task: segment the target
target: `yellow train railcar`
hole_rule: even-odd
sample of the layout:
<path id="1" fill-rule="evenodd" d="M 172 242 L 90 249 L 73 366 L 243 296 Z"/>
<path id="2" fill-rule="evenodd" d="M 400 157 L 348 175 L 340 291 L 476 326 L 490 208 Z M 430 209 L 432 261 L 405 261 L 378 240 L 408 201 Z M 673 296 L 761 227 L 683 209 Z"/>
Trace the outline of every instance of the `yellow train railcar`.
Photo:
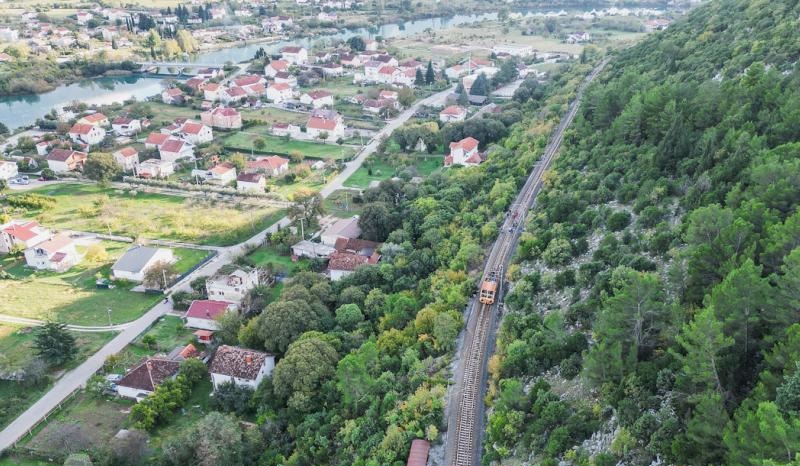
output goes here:
<path id="1" fill-rule="evenodd" d="M 496 272 L 491 272 L 487 279 L 482 283 L 479 295 L 479 299 L 480 303 L 485 304 L 492 304 L 494 303 L 497 290 L 498 286 L 498 277 Z"/>

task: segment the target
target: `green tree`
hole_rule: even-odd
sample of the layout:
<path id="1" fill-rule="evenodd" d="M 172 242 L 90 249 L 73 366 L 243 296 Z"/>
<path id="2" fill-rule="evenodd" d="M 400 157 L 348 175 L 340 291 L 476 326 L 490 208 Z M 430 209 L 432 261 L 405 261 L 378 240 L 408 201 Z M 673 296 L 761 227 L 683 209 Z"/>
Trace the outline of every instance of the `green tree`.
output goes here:
<path id="1" fill-rule="evenodd" d="M 434 83 L 436 79 L 435 73 L 431 62 L 430 59 L 427 65 L 425 76 L 425 83 L 430 85 Z"/>
<path id="2" fill-rule="evenodd" d="M 304 291 L 297 299 L 279 301 L 269 304 L 262 314 L 258 317 L 259 321 L 258 333 L 263 338 L 264 346 L 267 350 L 282 353 L 286 352 L 291 342 L 305 332 L 312 330 L 325 330 L 329 328 L 331 319 L 330 312 L 325 306 L 313 300 L 308 292 Z"/>
<path id="3" fill-rule="evenodd" d="M 344 329 L 348 331 L 353 329 L 364 320 L 364 316 L 357 304 L 343 304 L 336 309 L 335 316 L 336 323 Z"/>
<path id="4" fill-rule="evenodd" d="M 178 274 L 174 264 L 162 261 L 151 265 L 145 272 L 142 283 L 146 288 L 153 289 L 164 290 L 177 278 Z"/>
<path id="5" fill-rule="evenodd" d="M 727 350 L 734 344 L 734 339 L 723 334 L 723 324 L 715 318 L 714 310 L 710 308 L 704 308 L 689 323 L 685 324 L 676 339 L 684 353 L 672 352 L 681 365 L 681 374 L 686 380 L 689 387 L 699 387 L 692 392 L 700 392 L 715 390 L 721 397 L 727 397 L 726 390 L 722 383 L 720 362 Z"/>
<path id="6" fill-rule="evenodd" d="M 34 332 L 34 341 L 33 346 L 35 353 L 51 366 L 60 366 L 73 359 L 77 352 L 76 339 L 66 328 L 66 323 L 48 322 L 36 328 Z"/>
<path id="7" fill-rule="evenodd" d="M 292 343 L 289 347 L 284 358 L 279 361 L 273 372 L 273 380 L 274 392 L 280 399 L 285 400 L 290 408 L 302 413 L 310 412 L 315 408 L 320 392 L 321 385 L 334 376 L 338 359 L 338 355 L 335 349 L 327 342 L 317 338 L 304 338 Z"/>
<path id="8" fill-rule="evenodd" d="M 417 86 L 421 86 L 425 84 L 425 79 L 423 73 L 421 69 L 417 68 L 415 76 L 415 79 L 414 84 Z"/>
<path id="9" fill-rule="evenodd" d="M 433 327 L 433 334 L 437 347 L 444 351 L 449 351 L 454 348 L 461 325 L 461 321 L 453 316 L 450 312 L 442 312 L 435 316 Z"/>
<path id="10" fill-rule="evenodd" d="M 350 38 L 346 42 L 352 51 L 357 52 L 361 52 L 365 50 L 366 46 L 365 42 L 363 38 L 359 36 L 354 36 Z"/>
<path id="11" fill-rule="evenodd" d="M 759 466 L 766 460 L 789 462 L 793 461 L 797 455 L 800 442 L 800 417 L 796 415 L 783 415 L 774 402 L 761 402 L 756 405 L 747 401 L 737 412 L 734 423 L 730 424 L 724 435 L 724 443 L 728 450 L 727 464 L 734 466 Z"/>
<path id="12" fill-rule="evenodd" d="M 92 153 L 85 163 L 84 170 L 84 174 L 90 179 L 103 183 L 107 183 L 113 179 L 121 175 L 122 171 L 121 167 L 117 163 L 111 154 L 107 153 Z"/>
<path id="13" fill-rule="evenodd" d="M 470 95 L 477 96 L 488 96 L 488 84 L 487 79 L 485 73 L 480 73 L 473 83 L 470 89 Z"/>

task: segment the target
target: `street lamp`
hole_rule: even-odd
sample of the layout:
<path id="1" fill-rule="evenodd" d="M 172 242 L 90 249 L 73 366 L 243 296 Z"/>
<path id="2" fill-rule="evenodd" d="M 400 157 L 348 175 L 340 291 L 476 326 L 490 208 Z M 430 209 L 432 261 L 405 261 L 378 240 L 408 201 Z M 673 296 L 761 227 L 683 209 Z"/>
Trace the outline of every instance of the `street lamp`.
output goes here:
<path id="1" fill-rule="evenodd" d="M 112 310 L 110 308 L 108 309 L 107 310 L 108 317 L 109 323 L 109 327 L 113 326 L 112 322 L 111 315 Z"/>

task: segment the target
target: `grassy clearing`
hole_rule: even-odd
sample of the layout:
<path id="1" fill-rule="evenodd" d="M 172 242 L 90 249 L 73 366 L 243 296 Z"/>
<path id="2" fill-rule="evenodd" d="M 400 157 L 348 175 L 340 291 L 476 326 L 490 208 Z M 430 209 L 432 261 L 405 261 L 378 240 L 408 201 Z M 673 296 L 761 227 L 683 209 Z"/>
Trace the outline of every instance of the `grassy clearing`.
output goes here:
<path id="1" fill-rule="evenodd" d="M 167 315 L 158 320 L 148 331 L 138 337 L 122 351 L 111 359 L 111 366 L 107 369 L 111 372 L 122 374 L 143 358 L 160 353 L 168 353 L 178 346 L 183 346 L 189 343 L 194 343 L 193 331 L 185 327 L 181 318 L 175 316 Z M 155 339 L 155 344 L 150 347 L 144 345 L 141 340 L 147 335 L 152 335 Z"/>
<path id="2" fill-rule="evenodd" d="M 291 257 L 280 253 L 271 246 L 266 246 L 258 249 L 248 256 L 258 267 L 266 268 L 270 268 L 275 271 L 290 276 L 299 271 L 307 270 L 308 259 L 301 259 L 296 262 L 292 261 Z"/>
<path id="3" fill-rule="evenodd" d="M 188 107 L 170 105 L 159 102 L 148 101 L 146 103 L 150 108 L 154 116 L 150 128 L 144 132 L 145 136 L 150 131 L 157 131 L 160 126 L 168 125 L 177 118 L 187 118 L 199 120 L 201 111 Z M 122 114 L 126 112 L 129 106 L 125 106 L 118 114 Z"/>
<path id="4" fill-rule="evenodd" d="M 240 109 L 243 120 L 258 120 L 269 126 L 275 123 L 290 123 L 298 125 L 304 125 L 308 118 L 308 114 L 293 112 L 272 107 L 266 107 L 259 109 Z"/>
<path id="5" fill-rule="evenodd" d="M 56 203 L 52 209 L 43 211 L 16 209 L 10 212 L 12 216 L 25 217 L 35 217 L 40 223 L 63 229 L 117 234 L 137 238 L 168 239 L 202 244 L 227 245 L 238 243 L 270 225 L 283 214 L 276 209 L 267 207 L 259 208 L 237 206 L 217 201 L 113 189 L 95 185 L 75 184 L 59 184 L 31 190 L 27 192 L 55 197 Z"/>
<path id="6" fill-rule="evenodd" d="M 371 158 L 347 179 L 344 183 L 345 186 L 363 189 L 369 187 L 370 183 L 374 181 L 381 181 L 397 175 L 407 170 L 413 176 L 427 176 L 442 167 L 443 161 L 443 156 L 439 155 L 434 155 L 412 154 L 410 155 L 401 155 L 389 156 L 393 159 L 383 158 Z"/>
<path id="7" fill-rule="evenodd" d="M 3 268 L 13 275 L 14 279 L 0 281 L 0 302 L 4 302 L 3 313 L 16 316 L 44 320 L 50 319 L 78 325 L 106 325 L 108 321 L 107 309 L 112 309 L 112 323 L 132 322 L 158 301 L 161 297 L 130 291 L 130 285 L 122 285 L 112 289 L 97 289 L 95 284 L 96 276 L 108 276 L 113 263 L 130 245 L 124 243 L 102 242 L 109 257 L 101 262 L 83 261 L 64 273 L 35 271 L 24 266 L 24 261 L 16 261 L 12 258 L 5 258 L 0 264 Z M 184 273 L 206 256 L 206 251 L 190 249 L 173 249 L 178 258 L 177 269 Z"/>
<path id="8" fill-rule="evenodd" d="M 223 139 L 223 144 L 227 149 L 246 151 L 256 150 L 252 142 L 260 138 L 266 142 L 265 148 L 259 152 L 282 154 L 286 155 L 297 152 L 307 158 L 333 160 L 346 159 L 351 157 L 356 153 L 354 148 L 329 144 L 324 144 L 306 141 L 288 140 L 270 135 L 270 126 L 255 126 L 231 135 Z"/>
<path id="9" fill-rule="evenodd" d="M 359 193 L 351 190 L 341 189 L 334 192 L 324 200 L 323 205 L 326 214 L 339 218 L 349 218 L 355 215 L 360 215 L 364 204 L 353 202 L 353 198 Z"/>
<path id="10" fill-rule="evenodd" d="M 4 427 L 37 400 L 48 390 L 51 384 L 47 383 L 40 386 L 31 386 L 18 382 L 1 380 L 0 385 L 0 428 Z M 7 324 L 0 324 L 0 355 L 5 366 L 11 368 L 23 368 L 35 355 L 33 348 L 34 336 L 30 328 Z M 86 333 L 72 332 L 76 339 L 78 351 L 76 356 L 64 369 L 71 369 L 77 366 L 113 338 L 116 334 L 111 332 L 95 333 Z"/>

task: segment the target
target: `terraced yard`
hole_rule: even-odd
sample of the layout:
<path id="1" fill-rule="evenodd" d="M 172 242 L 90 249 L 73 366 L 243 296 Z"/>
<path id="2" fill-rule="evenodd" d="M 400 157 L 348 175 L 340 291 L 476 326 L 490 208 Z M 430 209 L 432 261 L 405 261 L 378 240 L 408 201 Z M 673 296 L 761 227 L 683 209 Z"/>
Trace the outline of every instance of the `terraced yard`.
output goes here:
<path id="1" fill-rule="evenodd" d="M 318 143 L 307 141 L 289 140 L 271 135 L 269 126 L 255 126 L 223 138 L 223 146 L 229 150 L 237 150 L 246 152 L 255 151 L 261 153 L 272 153 L 282 155 L 289 155 L 296 152 L 306 158 L 329 160 L 338 160 L 352 158 L 355 154 L 356 150 L 352 147 Z M 258 139 L 264 139 L 265 145 L 263 149 L 256 149 L 253 142 Z"/>

